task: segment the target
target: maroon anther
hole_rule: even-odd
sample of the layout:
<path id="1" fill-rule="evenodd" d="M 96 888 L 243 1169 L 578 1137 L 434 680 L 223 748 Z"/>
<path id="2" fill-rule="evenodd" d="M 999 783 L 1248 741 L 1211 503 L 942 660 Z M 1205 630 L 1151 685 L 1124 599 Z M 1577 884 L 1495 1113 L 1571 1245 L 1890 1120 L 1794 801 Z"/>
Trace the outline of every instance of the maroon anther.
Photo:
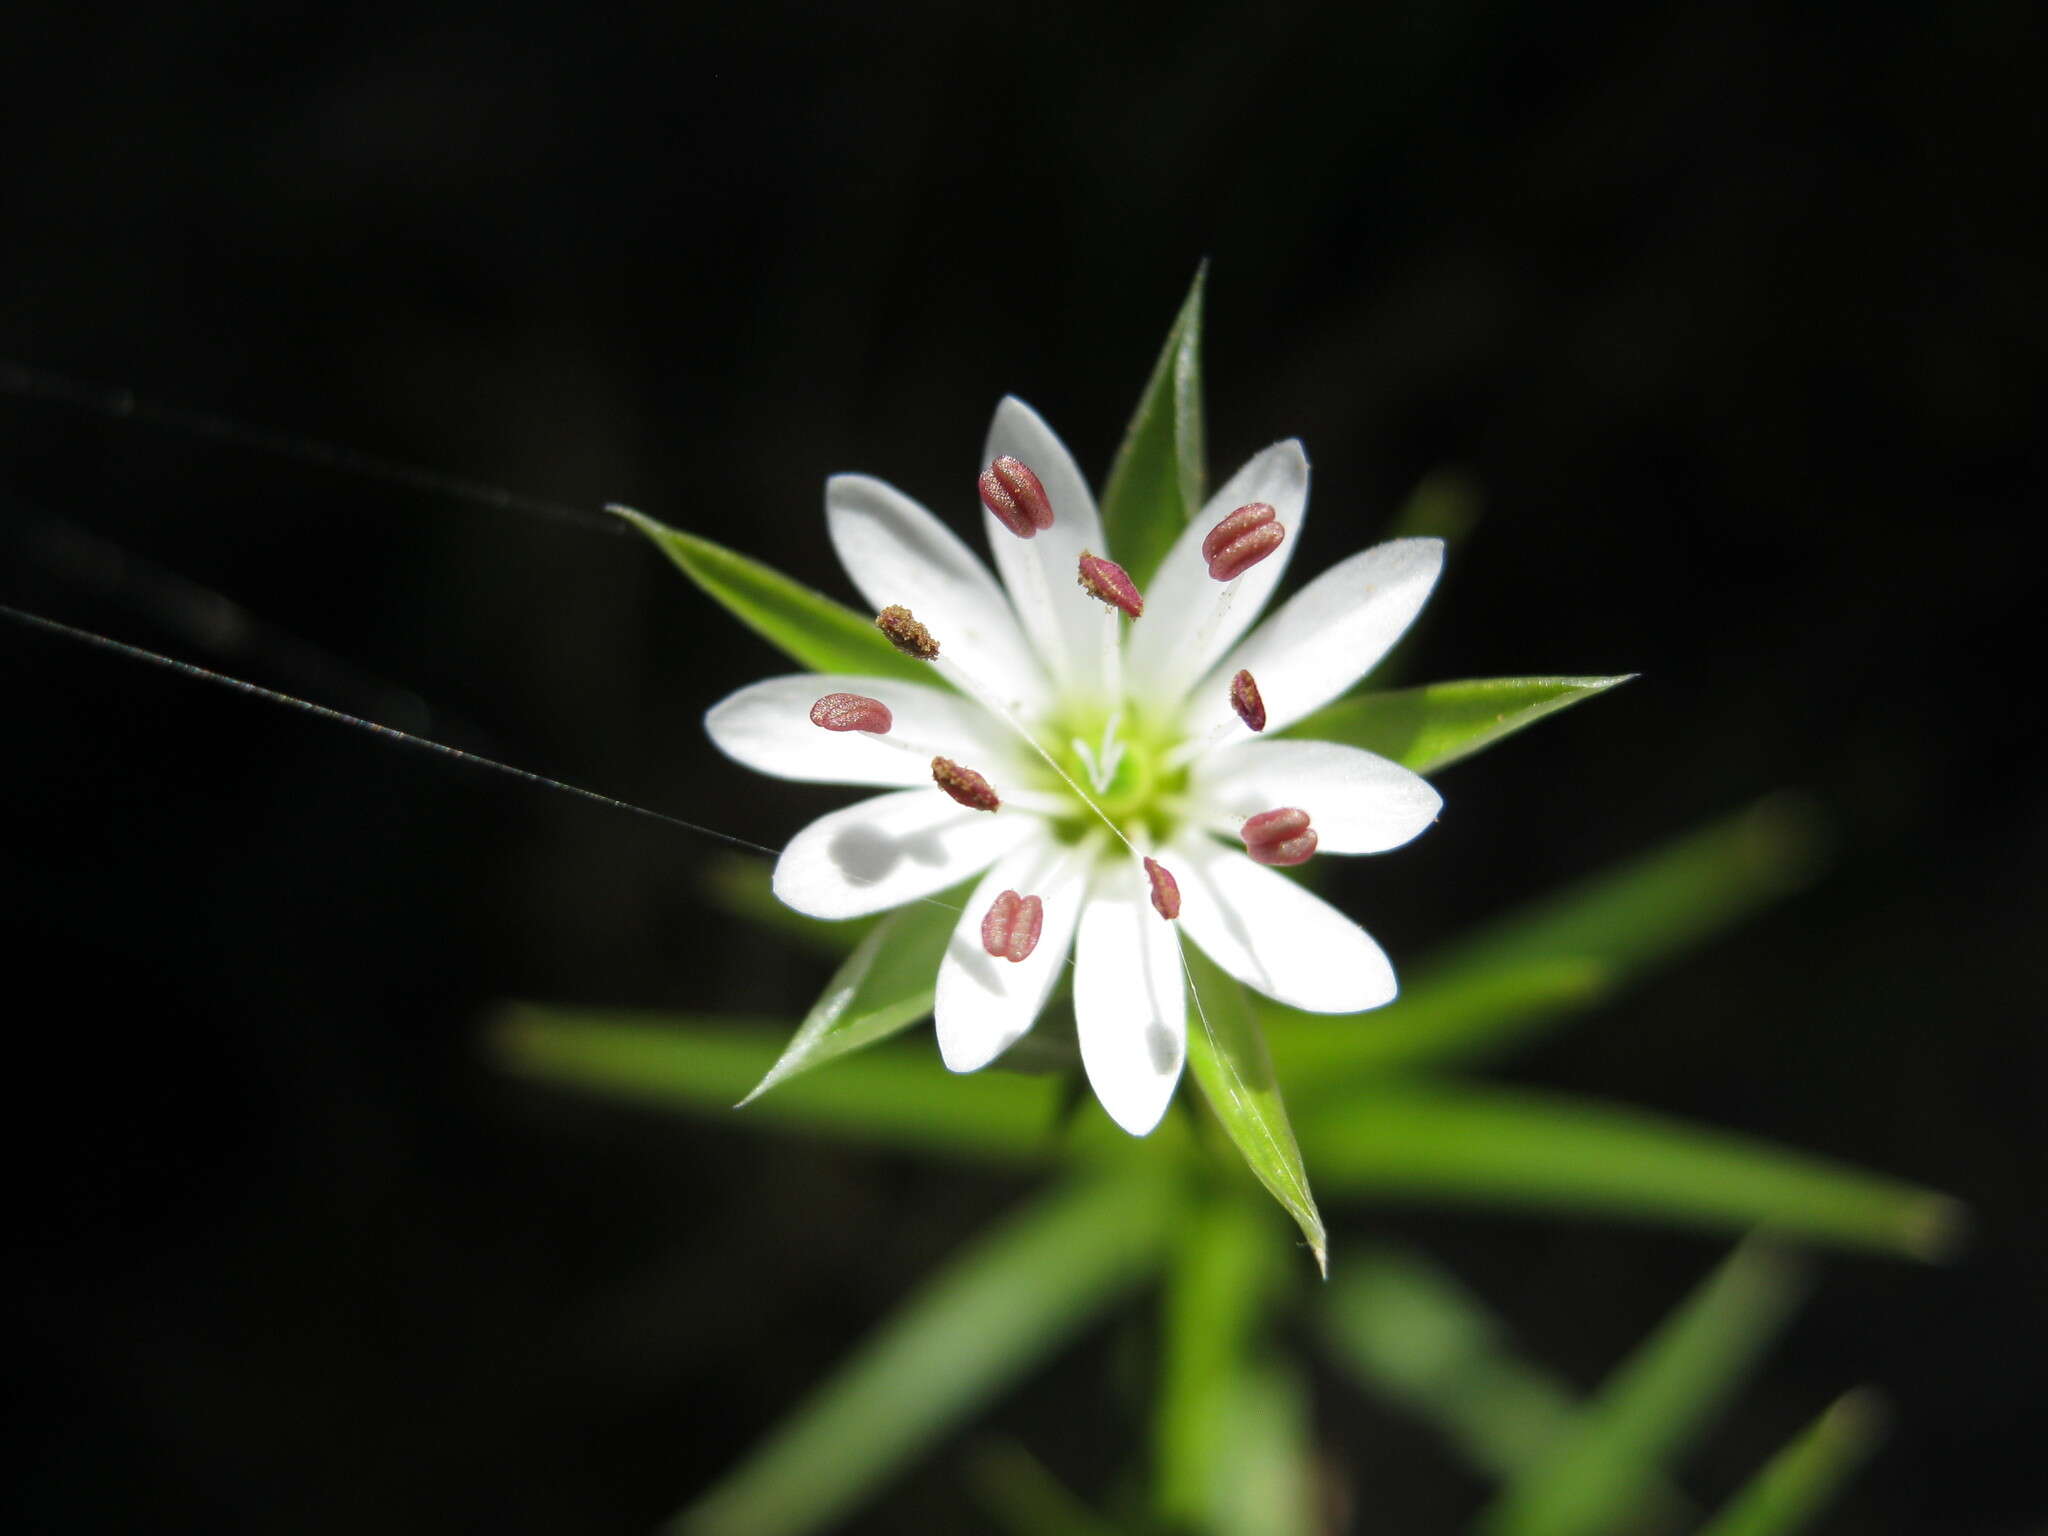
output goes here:
<path id="1" fill-rule="evenodd" d="M 1261 695 L 1249 670 L 1240 670 L 1234 675 L 1229 688 L 1230 702 L 1234 711 L 1249 730 L 1262 733 L 1268 719 Z"/>
<path id="2" fill-rule="evenodd" d="M 1142 863 L 1151 883 L 1151 903 L 1162 918 L 1171 921 L 1177 919 L 1181 908 L 1181 896 L 1177 882 L 1172 874 L 1154 859 L 1146 857 Z"/>
<path id="3" fill-rule="evenodd" d="M 943 757 L 933 757 L 931 765 L 932 776 L 936 784 L 958 803 L 970 809 L 992 812 L 1000 807 L 1000 799 L 986 778 L 976 771 L 961 766 Z"/>
<path id="4" fill-rule="evenodd" d="M 1021 538 L 1030 539 L 1038 532 L 1051 527 L 1054 520 L 1053 509 L 1040 479 L 1029 467 L 1013 456 L 1004 455 L 995 459 L 979 478 L 980 497 L 985 508 L 1012 533 Z"/>
<path id="5" fill-rule="evenodd" d="M 892 727 L 893 717 L 887 706 L 876 699 L 851 693 L 832 693 L 819 698 L 812 707 L 809 718 L 814 725 L 832 732 L 860 731 L 875 734 L 886 734 Z"/>
<path id="6" fill-rule="evenodd" d="M 1308 812 L 1297 808 L 1278 808 L 1254 815 L 1243 823 L 1240 834 L 1253 861 L 1262 865 L 1277 866 L 1292 866 L 1304 863 L 1312 856 L 1318 846 L 1318 836 L 1311 826 Z"/>
<path id="7" fill-rule="evenodd" d="M 1018 963 L 1027 958 L 1037 946 L 1043 923 L 1042 899 L 1037 896 L 1020 897 L 1015 890 L 1004 890 L 995 900 L 981 923 L 981 937 L 984 950 L 992 957 Z"/>
<path id="8" fill-rule="evenodd" d="M 893 604 L 884 608 L 876 618 L 875 625 L 899 652 L 916 659 L 931 661 L 939 655 L 939 646 L 926 627 L 916 619 L 907 607 Z"/>
<path id="9" fill-rule="evenodd" d="M 1201 552 L 1208 564 L 1208 573 L 1213 579 L 1224 582 L 1232 580 L 1271 554 L 1285 539 L 1285 527 L 1276 522 L 1277 511 L 1270 504 L 1255 502 L 1240 507 L 1223 518 L 1204 539 Z"/>
<path id="10" fill-rule="evenodd" d="M 1089 595 L 1121 611 L 1134 620 L 1142 615 L 1144 604 L 1142 596 L 1124 569 L 1113 561 L 1084 552 L 1078 561 L 1078 583 Z"/>

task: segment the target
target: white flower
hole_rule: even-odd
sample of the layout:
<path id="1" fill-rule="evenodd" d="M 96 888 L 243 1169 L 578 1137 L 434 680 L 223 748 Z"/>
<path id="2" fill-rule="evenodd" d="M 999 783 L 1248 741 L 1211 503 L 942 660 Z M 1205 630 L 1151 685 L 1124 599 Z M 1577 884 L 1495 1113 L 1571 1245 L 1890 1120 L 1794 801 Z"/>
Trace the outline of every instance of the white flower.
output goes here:
<path id="1" fill-rule="evenodd" d="M 806 826 L 779 856 L 773 889 L 791 908 L 822 919 L 849 919 L 921 899 L 982 872 L 939 966 L 934 1013 L 945 1064 L 966 1073 L 992 1062 L 1032 1025 L 1072 950 L 1077 1031 L 1086 1074 L 1107 1113 L 1135 1136 L 1158 1124 L 1184 1064 L 1186 1036 L 1181 933 L 1248 986 L 1295 1008 L 1339 1014 L 1383 1005 L 1397 992 L 1388 958 L 1359 925 L 1265 864 L 1299 862 L 1310 853 L 1373 854 L 1408 842 L 1437 816 L 1439 795 L 1413 772 L 1354 746 L 1271 736 L 1349 690 L 1408 628 L 1440 574 L 1440 541 L 1401 539 L 1353 555 L 1310 583 L 1255 630 L 1251 627 L 1282 578 L 1306 509 L 1309 468 L 1293 439 L 1262 451 L 1214 495 L 1173 546 L 1130 620 L 1079 583 L 1083 555 L 1108 556 L 1093 495 L 1064 445 L 1028 405 L 1006 398 L 996 412 L 981 463 L 1007 476 L 984 497 L 983 523 L 1002 583 L 929 511 L 880 480 L 835 475 L 825 496 L 831 540 L 854 585 L 875 609 L 905 608 L 938 645 L 931 688 L 880 678 L 800 674 L 746 686 L 708 711 L 706 728 L 718 748 L 749 768 L 786 779 L 895 787 Z M 1214 566 L 1202 548 L 1220 521 L 1250 506 L 1219 538 L 1254 531 Z M 1034 471 L 1044 496 L 1007 466 L 1010 458 Z"/>

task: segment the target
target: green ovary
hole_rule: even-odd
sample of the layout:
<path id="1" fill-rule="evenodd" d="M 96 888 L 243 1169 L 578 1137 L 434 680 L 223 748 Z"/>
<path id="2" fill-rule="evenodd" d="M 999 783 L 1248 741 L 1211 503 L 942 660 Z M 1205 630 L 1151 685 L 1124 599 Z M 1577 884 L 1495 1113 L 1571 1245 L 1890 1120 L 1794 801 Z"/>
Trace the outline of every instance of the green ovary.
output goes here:
<path id="1" fill-rule="evenodd" d="M 1160 843 L 1170 834 L 1188 782 L 1185 766 L 1168 764 L 1175 739 L 1126 717 L 1109 740 L 1110 750 L 1122 749 L 1108 784 L 1098 791 L 1089 756 L 1101 757 L 1105 743 L 1105 720 L 1068 718 L 1047 731 L 1048 744 L 1061 769 L 1127 837 Z M 1054 828 L 1061 841 L 1072 842 L 1103 828 L 1102 819 L 1063 782 L 1056 789 L 1071 805 L 1071 810 L 1055 819 Z"/>

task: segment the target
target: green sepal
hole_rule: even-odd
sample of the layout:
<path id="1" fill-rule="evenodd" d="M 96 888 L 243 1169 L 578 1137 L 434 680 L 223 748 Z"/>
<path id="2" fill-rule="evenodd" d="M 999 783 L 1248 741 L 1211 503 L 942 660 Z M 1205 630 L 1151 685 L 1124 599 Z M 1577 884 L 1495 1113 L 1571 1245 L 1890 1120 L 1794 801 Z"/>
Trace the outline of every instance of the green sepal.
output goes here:
<path id="1" fill-rule="evenodd" d="M 1609 676 L 1504 678 L 1447 682 L 1403 689 L 1358 693 L 1316 711 L 1280 733 L 1285 736 L 1336 741 L 1368 750 L 1424 774 L 1473 755 L 1541 719 L 1631 679 L 1634 674 Z"/>
<path id="2" fill-rule="evenodd" d="M 1202 263 L 1169 332 L 1110 470 L 1100 509 L 1108 551 L 1142 590 L 1206 496 L 1206 467 L 1200 363 L 1202 312 L 1207 263 Z"/>
<path id="3" fill-rule="evenodd" d="M 811 671 L 902 679 L 935 687 L 940 681 L 928 664 L 900 654 L 874 626 L 873 620 L 799 583 L 763 563 L 694 534 L 675 529 L 630 508 L 615 505 L 607 509 L 639 529 L 706 593 L 765 639 Z"/>
<path id="4" fill-rule="evenodd" d="M 1256 1015 L 1242 985 L 1192 945 L 1183 945 L 1196 1015 L 1188 1040 L 1188 1062 L 1207 1103 L 1256 1178 L 1295 1220 L 1307 1241 L 1320 1273 L 1328 1273 L 1327 1234 L 1309 1186 L 1303 1162 Z"/>
<path id="5" fill-rule="evenodd" d="M 958 907 L 936 898 L 910 903 L 888 914 L 865 936 L 838 969 L 778 1060 L 736 1107 L 745 1106 L 776 1085 L 835 1058 L 887 1039 L 930 1014 L 941 956 L 959 919 Z"/>

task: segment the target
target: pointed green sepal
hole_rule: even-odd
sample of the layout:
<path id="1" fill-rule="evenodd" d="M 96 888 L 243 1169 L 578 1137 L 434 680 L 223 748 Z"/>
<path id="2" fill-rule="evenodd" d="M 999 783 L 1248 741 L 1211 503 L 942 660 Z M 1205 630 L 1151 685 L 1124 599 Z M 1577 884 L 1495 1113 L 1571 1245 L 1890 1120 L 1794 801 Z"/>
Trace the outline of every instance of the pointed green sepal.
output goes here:
<path id="1" fill-rule="evenodd" d="M 1171 328 L 1115 458 L 1102 499 L 1101 514 L 1108 550 L 1142 590 L 1190 518 L 1201 508 L 1207 494 L 1200 355 L 1203 300 L 1207 267 L 1204 261 Z"/>
<path id="2" fill-rule="evenodd" d="M 1359 693 L 1322 708 L 1285 730 L 1285 736 L 1336 741 L 1366 749 L 1425 774 L 1473 755 L 1545 717 L 1630 680 L 1633 674 L 1609 676 L 1505 678 L 1448 682 L 1404 689 Z"/>

